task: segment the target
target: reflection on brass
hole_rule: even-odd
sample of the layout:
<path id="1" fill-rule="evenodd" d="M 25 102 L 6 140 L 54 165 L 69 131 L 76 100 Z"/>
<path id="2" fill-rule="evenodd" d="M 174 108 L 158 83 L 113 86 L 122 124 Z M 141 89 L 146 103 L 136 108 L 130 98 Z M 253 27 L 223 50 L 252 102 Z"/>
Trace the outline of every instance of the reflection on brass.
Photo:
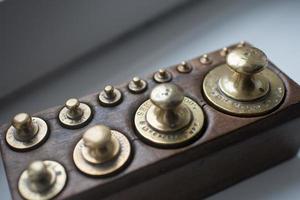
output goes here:
<path id="1" fill-rule="evenodd" d="M 65 105 L 61 110 L 59 114 L 59 120 L 62 125 L 67 128 L 79 128 L 84 126 L 91 120 L 92 116 L 92 111 L 89 105 L 79 102 L 79 100 L 75 98 L 71 98 L 66 101 Z"/>
<path id="2" fill-rule="evenodd" d="M 184 61 L 180 63 L 177 67 L 177 71 L 181 73 L 188 73 L 192 71 L 192 66 L 186 62 Z"/>
<path id="3" fill-rule="evenodd" d="M 75 164 L 79 170 L 88 175 L 95 176 L 105 176 L 111 174 L 120 170 L 126 164 L 129 159 L 131 151 L 131 147 L 129 142 L 127 138 L 121 133 L 117 131 L 102 125 L 97 125 L 90 128 L 83 134 L 83 138 L 78 142 L 74 150 L 73 155 L 73 159 Z"/>
<path id="4" fill-rule="evenodd" d="M 105 86 L 103 91 L 100 92 L 99 97 L 99 101 L 102 106 L 114 106 L 120 103 L 122 99 L 122 94 L 120 90 L 113 87 L 114 86 L 108 85 L 106 86 Z"/>
<path id="5" fill-rule="evenodd" d="M 144 92 L 147 88 L 147 83 L 146 81 L 139 78 L 140 77 L 135 77 L 129 82 L 128 87 L 129 91 L 133 93 L 140 93 Z"/>
<path id="6" fill-rule="evenodd" d="M 65 169 L 62 165 L 55 161 L 46 160 L 44 161 L 36 161 L 32 162 L 29 166 L 21 175 L 19 179 L 18 187 L 19 191 L 23 198 L 30 200 L 45 200 L 52 199 L 60 193 L 64 187 L 67 181 L 67 177 Z"/>
<path id="7" fill-rule="evenodd" d="M 204 64 L 207 65 L 205 64 L 210 64 L 212 61 L 207 54 L 204 54 L 204 55 L 200 57 L 200 63 Z"/>
<path id="8" fill-rule="evenodd" d="M 172 76 L 171 72 L 168 71 L 164 69 L 159 69 L 154 75 L 154 77 L 153 77 L 156 82 L 161 83 L 170 82 L 172 80 Z"/>
<path id="9" fill-rule="evenodd" d="M 43 143 L 47 138 L 48 134 L 48 127 L 45 121 L 40 118 L 34 117 L 32 117 L 26 113 L 20 113 L 16 115 L 15 115 L 12 121 L 12 124 L 7 131 L 6 136 L 6 140 L 9 146 L 16 150 L 29 150 L 33 148 L 37 147 Z"/>
<path id="10" fill-rule="evenodd" d="M 224 47 L 220 52 L 220 55 L 224 57 L 225 55 L 226 57 L 229 52 L 228 48 Z"/>
<path id="11" fill-rule="evenodd" d="M 200 106 L 190 98 L 184 96 L 182 89 L 174 84 L 166 83 L 157 86 L 151 91 L 150 99 L 144 102 L 138 109 L 135 114 L 134 122 L 137 130 L 140 135 L 149 142 L 160 147 L 178 147 L 183 145 L 195 138 L 199 135 L 204 123 L 204 115 Z"/>
<path id="12" fill-rule="evenodd" d="M 259 49 L 252 47 L 245 46 L 243 47 L 239 47 L 233 50 L 227 55 L 226 60 L 227 64 L 223 64 L 210 71 L 204 79 L 203 90 L 208 100 L 220 109 L 235 115 L 244 116 L 255 116 L 264 114 L 272 110 L 280 104 L 284 97 L 285 91 L 284 83 L 278 76 L 276 73 L 267 68 L 268 62 L 266 55 Z"/>
<path id="13" fill-rule="evenodd" d="M 238 45 L 236 46 L 239 47 L 245 47 L 246 45 L 245 41 L 240 41 Z"/>

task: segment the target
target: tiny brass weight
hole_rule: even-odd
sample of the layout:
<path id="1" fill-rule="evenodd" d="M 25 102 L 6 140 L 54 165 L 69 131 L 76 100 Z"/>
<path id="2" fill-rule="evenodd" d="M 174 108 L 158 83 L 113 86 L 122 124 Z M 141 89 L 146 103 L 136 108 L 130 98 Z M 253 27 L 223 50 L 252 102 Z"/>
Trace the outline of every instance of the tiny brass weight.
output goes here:
<path id="1" fill-rule="evenodd" d="M 239 46 L 226 55 L 226 63 L 216 67 L 207 74 L 203 83 L 203 90 L 206 97 L 212 104 L 223 111 L 234 115 L 243 116 L 256 116 L 265 114 L 275 109 L 283 100 L 285 93 L 284 83 L 277 74 L 268 68 L 268 61 L 266 55 L 260 50 L 254 47 L 237 45 Z"/>
<path id="2" fill-rule="evenodd" d="M 136 129 L 143 139 L 156 146 L 170 148 L 183 146 L 201 134 L 201 130 L 204 124 L 204 114 L 201 107 L 196 102 L 189 98 L 184 96 L 181 88 L 174 84 L 169 83 L 165 83 L 157 86 L 153 89 L 150 95 L 150 99 L 144 102 L 136 111 L 134 121 Z"/>
<path id="3" fill-rule="evenodd" d="M 86 104 L 81 102 L 77 99 L 75 98 L 71 98 L 66 101 L 65 105 L 61 110 L 59 114 L 59 120 L 62 125 L 63 126 L 67 128 L 73 129 L 80 128 L 84 126 L 91 120 L 92 116 L 92 111 L 89 105 Z"/>
<path id="4" fill-rule="evenodd" d="M 44 161 L 36 161 L 32 162 L 24 172 L 20 175 L 18 186 L 20 194 L 26 199 L 31 200 L 48 200 L 53 198 L 59 194 L 63 189 L 67 181 L 67 175 L 65 170 L 63 166 L 59 163 L 55 161 L 46 160 Z"/>
<path id="5" fill-rule="evenodd" d="M 121 133 L 115 130 L 111 130 L 109 127 L 102 125 L 97 125 L 90 128 L 84 133 L 82 138 L 77 144 L 74 150 L 73 155 L 73 159 L 78 169 L 82 172 L 88 175 L 95 176 L 104 176 L 109 175 L 122 169 L 125 165 L 129 159 L 131 152 L 131 147 L 129 142 L 127 138 Z"/>
<path id="6" fill-rule="evenodd" d="M 43 119 L 36 117 L 31 117 L 29 114 L 25 113 L 18 113 L 20 114 L 15 115 L 13 119 L 12 120 L 12 124 L 7 131 L 6 136 L 6 140 L 9 146 L 15 150 L 29 150 L 37 147 L 43 143 L 48 137 L 48 127 L 46 123 Z"/>
<path id="7" fill-rule="evenodd" d="M 171 72 L 170 72 L 167 70 L 163 69 L 159 69 L 154 75 L 153 78 L 157 83 L 163 83 L 170 82 L 172 80 L 172 76 Z"/>
<path id="8" fill-rule="evenodd" d="M 100 104 L 103 106 L 115 106 L 119 104 L 122 100 L 122 94 L 120 90 L 110 85 L 108 85 L 104 87 L 103 91 L 100 92 L 98 97 L 99 99 Z"/>
<path id="9" fill-rule="evenodd" d="M 128 88 L 130 92 L 136 94 L 144 92 L 147 88 L 147 82 L 145 80 L 141 79 L 138 77 L 133 77 L 133 78 L 130 82 L 129 81 Z"/>
<path id="10" fill-rule="evenodd" d="M 188 63 L 184 61 L 182 61 L 176 68 L 178 72 L 183 73 L 190 73 L 192 70 L 193 69 L 191 65 Z"/>

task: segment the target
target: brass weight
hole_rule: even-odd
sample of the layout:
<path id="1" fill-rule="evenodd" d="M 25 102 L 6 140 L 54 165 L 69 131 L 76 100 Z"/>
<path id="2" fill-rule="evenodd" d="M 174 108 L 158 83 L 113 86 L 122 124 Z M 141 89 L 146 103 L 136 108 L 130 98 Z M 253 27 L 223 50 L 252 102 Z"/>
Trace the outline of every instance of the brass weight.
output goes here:
<path id="1" fill-rule="evenodd" d="M 92 127 L 85 131 L 82 138 L 75 147 L 73 154 L 73 159 L 76 166 L 80 171 L 88 175 L 93 176 L 106 176 L 116 172 L 123 168 L 128 161 L 130 157 L 131 151 L 131 147 L 130 143 L 126 137 L 121 133 L 115 130 L 111 130 L 109 127 L 102 125 L 97 125 Z"/>
<path id="2" fill-rule="evenodd" d="M 30 164 L 26 170 L 24 170 L 19 179 L 18 186 L 19 191 L 23 198 L 30 200 L 48 200 L 53 198 L 59 194 L 63 189 L 67 181 L 67 175 L 65 170 L 63 166 L 59 163 L 55 161 L 46 160 L 44 161 L 35 161 Z"/>
<path id="3" fill-rule="evenodd" d="M 79 100 L 75 98 L 71 98 L 66 101 L 65 105 L 61 110 L 58 117 L 61 124 L 66 128 L 74 129 L 83 127 L 84 126 L 88 124 L 92 117 L 92 111 L 90 107 L 90 106 L 85 103 L 80 102 Z"/>
<path id="4" fill-rule="evenodd" d="M 204 124 L 204 114 L 200 106 L 196 102 L 189 98 L 184 96 L 181 88 L 174 84 L 168 83 L 157 85 L 151 92 L 150 99 L 144 102 L 136 111 L 134 121 L 136 129 L 143 139 L 156 146 L 166 148 L 181 147 L 201 134 L 201 130 Z"/>
<path id="5" fill-rule="evenodd" d="M 256 48 L 243 45 L 243 46 L 238 47 L 226 55 L 226 63 L 216 67 L 207 74 L 203 83 L 203 90 L 206 97 L 214 106 L 223 111 L 234 115 L 243 116 L 256 116 L 265 114 L 275 109 L 283 100 L 285 93 L 284 83 L 277 74 L 267 67 L 268 65 L 268 61 L 266 55 L 260 50 Z"/>
<path id="6" fill-rule="evenodd" d="M 15 150 L 25 151 L 26 150 L 30 150 L 39 146 L 48 138 L 48 134 L 49 134 L 47 123 L 42 119 L 37 117 L 31 117 L 29 114 L 25 113 L 20 113 L 16 115 L 15 115 L 13 119 L 12 120 L 12 124 L 8 129 L 6 133 L 6 141 L 9 146 Z"/>

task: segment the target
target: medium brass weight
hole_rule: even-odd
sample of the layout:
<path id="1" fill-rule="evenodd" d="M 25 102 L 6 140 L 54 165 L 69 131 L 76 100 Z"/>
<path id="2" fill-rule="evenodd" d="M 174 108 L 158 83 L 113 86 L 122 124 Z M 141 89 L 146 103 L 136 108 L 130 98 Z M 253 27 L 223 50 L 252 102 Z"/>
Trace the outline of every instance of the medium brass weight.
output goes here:
<path id="1" fill-rule="evenodd" d="M 145 141 L 153 145 L 164 148 L 169 148 L 180 147 L 185 145 L 200 135 L 204 124 L 204 114 L 201 107 L 193 100 L 191 98 L 184 96 L 183 91 L 179 86 L 171 83 L 164 83 L 155 87 L 151 92 L 150 99 L 141 104 L 141 106 L 136 110 L 134 121 L 136 130 Z"/>
<path id="2" fill-rule="evenodd" d="M 203 86 L 204 95 L 213 106 L 222 111 L 234 115 L 247 117 L 263 115 L 272 111 L 277 107 L 278 107 L 284 98 L 285 94 L 285 89 L 283 81 L 280 78 L 275 72 L 268 68 L 268 61 L 266 55 L 260 50 L 256 48 L 247 46 L 241 46 L 243 47 L 238 47 L 227 54 L 226 63 L 216 67 L 209 72 L 204 79 Z"/>

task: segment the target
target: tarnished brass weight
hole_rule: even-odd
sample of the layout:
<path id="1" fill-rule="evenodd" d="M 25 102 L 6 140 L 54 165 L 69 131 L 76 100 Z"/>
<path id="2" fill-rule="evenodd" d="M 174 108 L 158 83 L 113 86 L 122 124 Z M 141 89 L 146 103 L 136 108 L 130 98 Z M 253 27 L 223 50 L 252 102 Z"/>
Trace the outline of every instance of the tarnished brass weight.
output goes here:
<path id="1" fill-rule="evenodd" d="M 154 73 L 153 79 L 157 82 L 159 83 L 163 83 L 170 82 L 172 80 L 172 76 L 171 72 L 170 72 L 167 70 L 163 69 L 159 69 L 158 71 Z"/>
<path id="2" fill-rule="evenodd" d="M 77 99 L 75 98 L 71 98 L 66 101 L 65 105 L 61 110 L 59 114 L 59 120 L 60 122 L 64 127 L 73 129 L 82 127 L 84 126 L 91 120 L 92 116 L 92 111 L 89 105 L 86 104 L 81 102 Z"/>
<path id="3" fill-rule="evenodd" d="M 47 200 L 53 198 L 61 192 L 65 185 L 67 181 L 67 175 L 65 170 L 62 165 L 55 161 L 45 160 L 47 161 L 36 161 L 32 162 L 29 166 L 21 175 L 19 179 L 18 188 L 20 193 L 25 199 L 32 200 Z"/>
<path id="4" fill-rule="evenodd" d="M 48 127 L 46 123 L 43 119 L 36 117 L 31 117 L 29 114 L 25 113 L 20 113 L 16 115 L 15 115 L 13 119 L 12 120 L 12 124 L 7 131 L 6 136 L 6 140 L 9 146 L 16 150 L 29 150 L 33 148 L 37 147 L 41 144 L 47 139 L 48 133 Z"/>
<path id="5" fill-rule="evenodd" d="M 155 87 L 151 92 L 150 99 L 144 102 L 136 111 L 134 121 L 136 129 L 141 136 L 148 142 L 157 146 L 169 148 L 183 146 L 199 135 L 204 123 L 204 115 L 202 109 L 196 102 L 189 98 L 184 96 L 181 88 L 174 84 L 165 83 Z"/>
<path id="6" fill-rule="evenodd" d="M 102 90 L 99 94 L 99 101 L 102 106 L 115 106 L 119 104 L 122 100 L 122 94 L 120 90 L 110 85 L 108 85 L 104 87 L 103 92 Z"/>
<path id="7" fill-rule="evenodd" d="M 109 127 L 102 125 L 97 125 L 90 128 L 84 133 L 82 138 L 77 144 L 74 150 L 73 155 L 73 159 L 75 164 L 79 170 L 88 175 L 95 176 L 105 176 L 111 174 L 120 170 L 126 163 L 129 159 L 131 152 L 131 147 L 129 142 L 127 138 L 121 133 L 115 130 L 111 130 Z"/>
<path id="8" fill-rule="evenodd" d="M 139 78 L 139 77 L 135 77 L 129 82 L 128 87 L 128 88 L 131 93 L 135 93 L 136 94 L 144 92 L 147 88 L 147 83 L 146 81 Z"/>
<path id="9" fill-rule="evenodd" d="M 176 68 L 178 72 L 183 73 L 187 73 L 191 72 L 193 68 L 192 67 L 190 64 L 184 61 L 182 61 Z"/>
<path id="10" fill-rule="evenodd" d="M 255 116 L 264 114 L 270 112 L 280 104 L 284 98 L 285 90 L 284 83 L 275 72 L 268 68 L 268 61 L 266 55 L 260 50 L 256 48 L 247 46 L 243 43 L 240 43 L 237 48 L 228 53 L 226 59 L 226 64 L 218 66 L 209 72 L 206 76 L 203 83 L 203 90 L 207 99 L 216 107 L 224 111 L 235 115 L 244 116 Z"/>

